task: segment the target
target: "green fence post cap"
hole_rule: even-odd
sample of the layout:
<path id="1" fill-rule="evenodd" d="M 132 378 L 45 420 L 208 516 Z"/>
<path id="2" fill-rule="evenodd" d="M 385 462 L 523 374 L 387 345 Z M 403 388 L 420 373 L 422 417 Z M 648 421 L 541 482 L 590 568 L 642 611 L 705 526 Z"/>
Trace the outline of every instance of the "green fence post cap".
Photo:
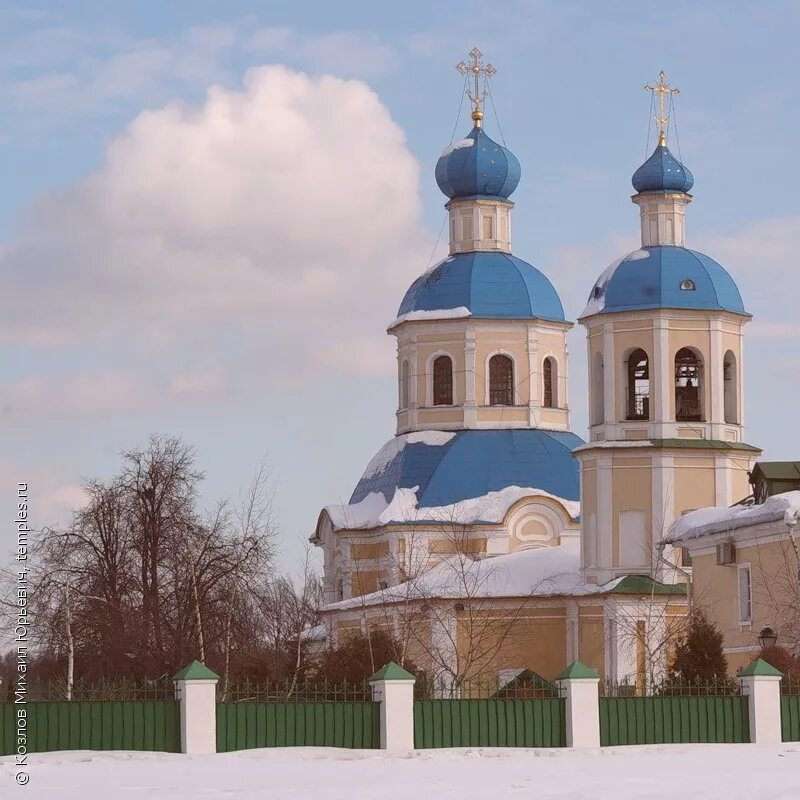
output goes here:
<path id="1" fill-rule="evenodd" d="M 758 658 L 740 672 L 740 677 L 758 676 L 783 677 L 783 674 L 773 666 L 761 658 Z"/>
<path id="2" fill-rule="evenodd" d="M 576 660 L 569 665 L 557 676 L 556 680 L 573 679 L 599 679 L 599 675 L 598 671 L 589 667 L 581 662 Z"/>
<path id="3" fill-rule="evenodd" d="M 184 680 L 219 680 L 219 676 L 204 664 L 197 660 L 194 660 L 180 671 L 173 677 L 173 681 Z"/>
<path id="4" fill-rule="evenodd" d="M 367 680 L 370 682 L 398 680 L 416 680 L 415 676 L 410 673 L 394 662 L 390 661 Z"/>

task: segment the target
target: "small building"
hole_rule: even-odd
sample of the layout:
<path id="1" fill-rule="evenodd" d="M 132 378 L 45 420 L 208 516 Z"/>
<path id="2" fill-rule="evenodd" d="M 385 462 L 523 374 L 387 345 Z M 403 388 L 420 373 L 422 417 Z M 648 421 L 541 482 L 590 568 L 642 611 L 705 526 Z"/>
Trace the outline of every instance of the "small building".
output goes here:
<path id="1" fill-rule="evenodd" d="M 755 466 L 750 476 L 750 482 L 753 488 L 753 497 L 756 503 L 760 504 L 765 502 L 769 497 L 787 492 L 800 490 L 800 461 L 784 461 L 766 462 L 758 461 Z"/>
<path id="2" fill-rule="evenodd" d="M 779 638 L 777 644 L 795 652 L 800 644 L 800 508 L 800 490 L 770 496 L 761 504 L 736 506 L 729 508 L 704 508 L 687 514 L 672 526 L 665 541 L 686 548 L 691 556 L 693 576 L 691 594 L 693 603 L 704 610 L 717 625 L 724 637 L 724 648 L 731 674 L 748 664 L 761 649 L 759 638 L 764 628 L 772 628 Z"/>

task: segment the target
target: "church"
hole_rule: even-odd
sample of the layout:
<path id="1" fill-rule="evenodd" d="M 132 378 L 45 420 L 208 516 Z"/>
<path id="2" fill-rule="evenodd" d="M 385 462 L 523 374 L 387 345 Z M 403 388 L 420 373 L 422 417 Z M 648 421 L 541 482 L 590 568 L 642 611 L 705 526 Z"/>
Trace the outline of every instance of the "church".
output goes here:
<path id="1" fill-rule="evenodd" d="M 670 102 L 674 92 L 663 75 L 649 89 L 657 102 L 658 144 L 632 177 L 641 228 L 641 246 L 602 271 L 578 320 L 586 332 L 590 425 L 587 442 L 570 430 L 567 334 L 573 327 L 548 276 L 512 252 L 512 196 L 524 174 L 518 158 L 483 129 L 486 82 L 495 71 L 476 48 L 458 68 L 469 84 L 473 128 L 443 152 L 434 171 L 449 217 L 449 255 L 412 282 L 387 330 L 397 341 L 396 435 L 368 463 L 347 504 L 323 507 L 311 541 L 324 552 L 324 624 L 316 630 L 314 648 L 324 648 L 355 631 L 389 630 L 408 659 L 448 687 L 478 678 L 505 682 L 526 669 L 550 679 L 576 658 L 599 671 L 603 679 L 639 684 L 662 677 L 676 629 L 687 611 L 691 566 L 685 549 L 662 542 L 671 524 L 686 512 L 706 506 L 729 506 L 749 494 L 748 475 L 760 451 L 744 441 L 742 375 L 744 328 L 750 319 L 733 278 L 713 258 L 685 247 L 685 216 L 694 177 L 667 147 Z"/>

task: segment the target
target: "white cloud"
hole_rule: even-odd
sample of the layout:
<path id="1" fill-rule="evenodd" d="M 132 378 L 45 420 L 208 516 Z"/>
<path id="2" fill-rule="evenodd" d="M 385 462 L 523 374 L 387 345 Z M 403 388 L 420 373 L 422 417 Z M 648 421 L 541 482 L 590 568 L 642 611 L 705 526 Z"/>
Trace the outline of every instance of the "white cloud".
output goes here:
<path id="1" fill-rule="evenodd" d="M 201 107 L 173 103 L 157 111 L 144 112 L 109 146 L 103 166 L 78 184 L 40 196 L 14 241 L 0 256 L 7 288 L 0 297 L 0 341 L 15 343 L 81 342 L 93 337 L 124 336 L 129 343 L 176 341 L 199 332 L 211 341 L 227 335 L 264 357 L 251 370 L 307 376 L 312 370 L 374 374 L 379 357 L 359 354 L 358 343 L 375 338 L 393 317 L 403 291 L 428 261 L 431 243 L 419 224 L 418 164 L 406 147 L 404 136 L 378 98 L 364 83 L 328 77 L 315 78 L 277 66 L 250 70 L 240 92 L 213 86 Z M 381 347 L 386 354 L 385 372 L 392 369 L 391 344 Z"/>

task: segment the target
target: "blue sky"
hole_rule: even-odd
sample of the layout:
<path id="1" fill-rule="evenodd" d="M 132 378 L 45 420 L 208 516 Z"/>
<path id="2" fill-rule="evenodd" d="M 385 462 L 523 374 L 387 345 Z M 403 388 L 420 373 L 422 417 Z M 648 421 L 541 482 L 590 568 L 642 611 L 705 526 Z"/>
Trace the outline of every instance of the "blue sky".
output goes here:
<path id="1" fill-rule="evenodd" d="M 800 221 L 795 185 L 798 112 L 795 33 L 800 15 L 797 3 L 569 3 L 279 3 L 231 2 L 33 3 L 0 9 L 0 262 L 3 273 L 0 386 L 2 508 L 10 509 L 14 481 L 29 480 L 37 521 L 57 520 L 78 498 L 79 477 L 111 475 L 120 449 L 142 442 L 150 432 L 179 434 L 195 445 L 207 475 L 205 500 L 236 493 L 267 454 L 277 477 L 277 510 L 284 537 L 282 564 L 292 568 L 323 504 L 346 500 L 370 456 L 393 433 L 395 390 L 392 342 L 384 333 L 408 284 L 430 261 L 444 214 L 432 167 L 454 131 L 462 83 L 453 66 L 477 44 L 498 70 L 491 86 L 499 120 L 488 114 L 487 132 L 506 141 L 522 162 L 523 178 L 517 190 L 513 250 L 551 276 L 572 319 L 579 315 L 596 274 L 638 242 L 637 212 L 630 202 L 630 175 L 646 156 L 649 100 L 642 87 L 662 69 L 681 90 L 676 106 L 681 155 L 696 177 L 686 243 L 715 257 L 732 272 L 756 321 L 748 328 L 746 391 L 748 439 L 773 459 L 800 457 L 793 412 L 800 385 L 800 274 L 795 253 Z M 573 428 L 583 435 L 586 422 L 582 332 L 579 328 L 570 338 Z M 456 133 L 469 131 L 465 106 Z"/>

